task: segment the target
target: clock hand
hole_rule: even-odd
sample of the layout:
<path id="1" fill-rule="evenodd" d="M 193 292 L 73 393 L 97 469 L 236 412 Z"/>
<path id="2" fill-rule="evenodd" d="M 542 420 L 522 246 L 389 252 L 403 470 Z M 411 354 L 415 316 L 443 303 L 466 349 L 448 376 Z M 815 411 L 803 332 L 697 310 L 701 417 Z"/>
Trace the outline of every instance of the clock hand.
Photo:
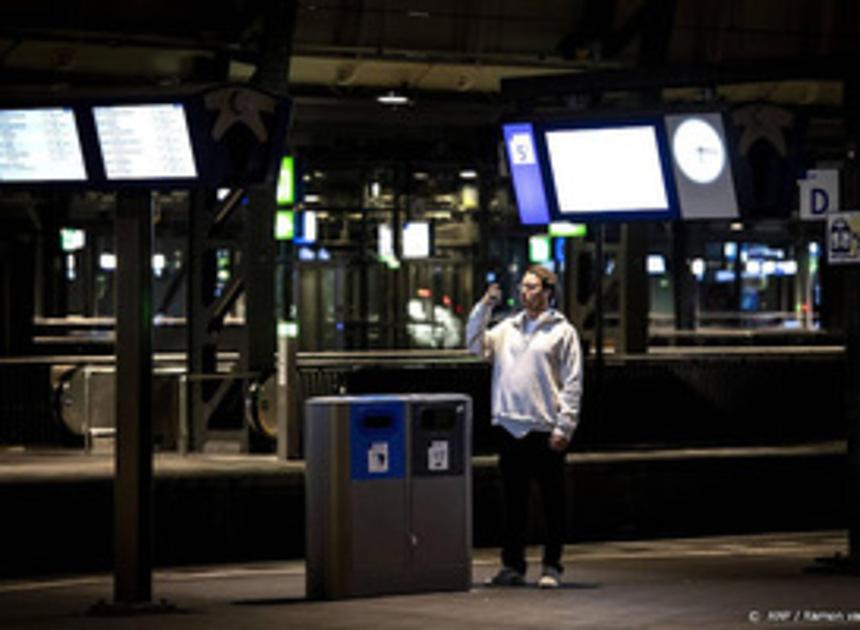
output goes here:
<path id="1" fill-rule="evenodd" d="M 709 147 L 700 146 L 695 149 L 699 156 L 700 161 L 703 161 L 706 153 L 717 154 L 718 152 L 717 150 Z"/>

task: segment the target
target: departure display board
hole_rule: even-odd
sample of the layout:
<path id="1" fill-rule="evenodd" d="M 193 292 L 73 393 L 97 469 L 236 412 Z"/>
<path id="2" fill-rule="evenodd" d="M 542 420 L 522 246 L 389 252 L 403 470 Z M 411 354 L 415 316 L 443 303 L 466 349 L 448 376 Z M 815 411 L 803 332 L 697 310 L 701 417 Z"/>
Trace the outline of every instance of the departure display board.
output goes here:
<path id="1" fill-rule="evenodd" d="M 22 109 L 0 109 L 0 182 L 16 183 L 33 182 L 66 182 L 87 181 L 87 175 L 77 126 L 73 109 L 64 107 L 46 107 Z"/>
<path id="2" fill-rule="evenodd" d="M 133 180 L 196 179 L 197 173 L 190 135 L 183 105 L 178 103 L 162 103 L 104 106 L 92 107 L 106 176 L 109 181 Z"/>
<path id="3" fill-rule="evenodd" d="M 153 90 L 129 93 L 120 89 L 58 92 L 54 90 L 17 91 L 0 94 L 0 189 L 101 190 L 145 189 L 162 190 L 237 188 L 251 185 L 275 183 L 284 154 L 292 104 L 287 98 L 242 84 L 220 84 L 201 89 Z"/>
<path id="4" fill-rule="evenodd" d="M 544 133 L 548 162 L 559 213 L 578 219 L 592 213 L 670 212 L 671 208 L 667 188 L 667 179 L 657 137 L 657 125 L 636 125 L 548 130 Z"/>
<path id="5" fill-rule="evenodd" d="M 734 219 L 740 216 L 732 171 L 730 139 L 724 128 L 722 112 L 697 112 L 624 116 L 580 116 L 575 118 L 513 122 L 502 124 L 510 173 L 521 221 L 524 225 L 541 225 L 556 221 L 570 222 L 599 221 Z"/>

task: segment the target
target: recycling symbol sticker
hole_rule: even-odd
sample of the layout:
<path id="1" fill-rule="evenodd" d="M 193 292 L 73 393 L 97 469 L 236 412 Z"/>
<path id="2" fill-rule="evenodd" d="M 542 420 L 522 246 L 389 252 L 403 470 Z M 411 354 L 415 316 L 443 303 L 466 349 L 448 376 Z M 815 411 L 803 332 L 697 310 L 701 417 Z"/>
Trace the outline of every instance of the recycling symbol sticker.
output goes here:
<path id="1" fill-rule="evenodd" d="M 368 449 L 368 473 L 383 474 L 389 472 L 389 446 L 387 442 L 372 442 Z"/>

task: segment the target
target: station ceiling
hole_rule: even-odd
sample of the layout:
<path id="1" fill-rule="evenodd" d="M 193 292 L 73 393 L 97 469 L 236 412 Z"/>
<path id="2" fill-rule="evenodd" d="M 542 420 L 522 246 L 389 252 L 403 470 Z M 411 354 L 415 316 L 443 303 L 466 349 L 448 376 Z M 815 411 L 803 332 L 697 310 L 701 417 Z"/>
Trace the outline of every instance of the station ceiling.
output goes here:
<path id="1" fill-rule="evenodd" d="M 732 60 L 791 59 L 857 54 L 860 31 L 860 7 L 852 0 L 470 0 L 304 0 L 297 3 L 293 80 L 300 85 L 409 85 L 418 90 L 495 91 L 498 77 L 556 70 L 581 70 L 666 63 L 711 64 Z M 4 72 L 32 72 L 34 80 L 59 81 L 79 79 L 118 81 L 194 80 L 207 60 L 222 56 L 232 61 L 254 64 L 272 1 L 236 0 L 215 3 L 198 0 L 30 0 L 3 4 L 0 13 Z"/>
<path id="2" fill-rule="evenodd" d="M 842 84 L 829 75 L 788 77 L 784 69 L 796 63 L 806 68 L 851 63 L 860 56 L 860 3 L 849 0 L 304 0 L 296 3 L 290 60 L 284 67 L 296 105 L 295 138 L 314 135 L 316 143 L 345 132 L 358 137 L 396 137 L 406 129 L 452 129 L 493 124 L 508 106 L 500 91 L 502 79 L 565 73 L 591 74 L 622 70 L 643 75 L 661 68 L 682 68 L 694 74 L 697 68 L 757 64 L 766 78 L 768 65 L 781 69 L 775 81 L 731 83 L 731 75 L 717 89 L 719 98 L 730 101 L 764 101 L 802 105 L 843 106 Z M 283 33 L 279 23 L 292 3 L 269 0 L 66 0 L 31 0 L 0 5 L 0 82 L 4 90 L 90 86 L 174 86 L 225 80 L 248 80 L 259 66 L 266 33 Z M 409 107 L 381 107 L 375 97 L 390 90 L 405 93 L 411 100 Z M 700 99 L 701 85 L 688 89 L 675 87 L 669 98 Z"/>

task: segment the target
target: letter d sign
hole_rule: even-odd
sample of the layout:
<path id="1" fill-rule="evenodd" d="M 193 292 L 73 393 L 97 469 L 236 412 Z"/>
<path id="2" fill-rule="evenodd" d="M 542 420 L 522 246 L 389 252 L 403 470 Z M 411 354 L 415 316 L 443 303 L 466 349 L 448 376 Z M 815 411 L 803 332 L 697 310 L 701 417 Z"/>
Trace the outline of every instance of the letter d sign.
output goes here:
<path id="1" fill-rule="evenodd" d="M 798 181 L 800 192 L 799 206 L 801 220 L 820 220 L 825 219 L 827 214 L 839 211 L 839 170 L 809 170 L 806 179 Z"/>
<path id="2" fill-rule="evenodd" d="M 826 213 L 829 207 L 829 198 L 828 191 L 824 189 L 814 187 L 810 189 L 811 198 L 810 202 L 811 206 L 811 213 L 814 215 L 822 215 Z"/>

